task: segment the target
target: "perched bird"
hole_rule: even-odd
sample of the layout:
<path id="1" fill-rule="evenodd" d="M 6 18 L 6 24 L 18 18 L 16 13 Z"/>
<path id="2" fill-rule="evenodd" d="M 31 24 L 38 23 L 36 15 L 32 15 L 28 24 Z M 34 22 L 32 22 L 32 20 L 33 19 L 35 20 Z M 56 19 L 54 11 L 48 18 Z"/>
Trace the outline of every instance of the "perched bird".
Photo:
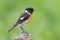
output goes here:
<path id="1" fill-rule="evenodd" d="M 29 23 L 30 19 L 31 20 L 34 9 L 30 7 L 29 7 L 27 8 L 26 8 L 24 12 L 19 18 L 13 27 L 9 30 L 7 31 L 9 32 L 17 26 L 19 25 L 23 32 L 24 31 L 25 31 L 23 28 L 24 25 L 28 23 Z"/>

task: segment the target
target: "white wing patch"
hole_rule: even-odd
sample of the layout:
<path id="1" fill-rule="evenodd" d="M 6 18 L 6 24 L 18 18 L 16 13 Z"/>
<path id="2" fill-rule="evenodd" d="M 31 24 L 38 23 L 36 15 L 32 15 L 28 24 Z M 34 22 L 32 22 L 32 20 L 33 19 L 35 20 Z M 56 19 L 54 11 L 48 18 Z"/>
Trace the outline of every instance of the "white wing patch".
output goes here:
<path id="1" fill-rule="evenodd" d="M 25 18 L 23 17 L 21 18 L 19 19 L 22 20 Z"/>

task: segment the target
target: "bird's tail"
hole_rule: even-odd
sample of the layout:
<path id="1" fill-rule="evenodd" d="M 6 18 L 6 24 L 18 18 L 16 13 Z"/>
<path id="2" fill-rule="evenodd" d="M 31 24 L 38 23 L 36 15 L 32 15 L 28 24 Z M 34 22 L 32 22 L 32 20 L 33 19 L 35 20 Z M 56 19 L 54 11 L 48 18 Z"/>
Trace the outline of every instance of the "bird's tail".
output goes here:
<path id="1" fill-rule="evenodd" d="M 8 32 L 12 31 L 12 29 L 13 29 L 18 25 L 14 25 L 11 29 L 8 30 Z"/>

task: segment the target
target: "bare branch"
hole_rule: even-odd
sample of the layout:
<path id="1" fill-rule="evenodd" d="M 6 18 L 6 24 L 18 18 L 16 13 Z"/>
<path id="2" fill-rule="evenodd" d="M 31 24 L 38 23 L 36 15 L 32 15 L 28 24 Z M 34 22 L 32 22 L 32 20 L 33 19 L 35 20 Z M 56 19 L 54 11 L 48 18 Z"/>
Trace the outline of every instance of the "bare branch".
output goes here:
<path id="1" fill-rule="evenodd" d="M 31 34 L 27 32 L 22 32 L 22 33 L 14 38 L 14 40 L 34 40 L 31 38 Z"/>

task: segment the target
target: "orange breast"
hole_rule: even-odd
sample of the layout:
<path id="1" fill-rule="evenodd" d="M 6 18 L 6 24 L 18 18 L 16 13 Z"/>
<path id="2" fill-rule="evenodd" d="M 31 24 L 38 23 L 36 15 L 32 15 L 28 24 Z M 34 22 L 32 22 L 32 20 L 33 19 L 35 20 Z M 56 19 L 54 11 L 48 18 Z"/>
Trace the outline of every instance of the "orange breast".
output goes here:
<path id="1" fill-rule="evenodd" d="M 32 14 L 30 14 L 30 16 L 28 20 L 27 21 L 26 19 L 27 23 L 29 23 L 32 17 Z"/>

